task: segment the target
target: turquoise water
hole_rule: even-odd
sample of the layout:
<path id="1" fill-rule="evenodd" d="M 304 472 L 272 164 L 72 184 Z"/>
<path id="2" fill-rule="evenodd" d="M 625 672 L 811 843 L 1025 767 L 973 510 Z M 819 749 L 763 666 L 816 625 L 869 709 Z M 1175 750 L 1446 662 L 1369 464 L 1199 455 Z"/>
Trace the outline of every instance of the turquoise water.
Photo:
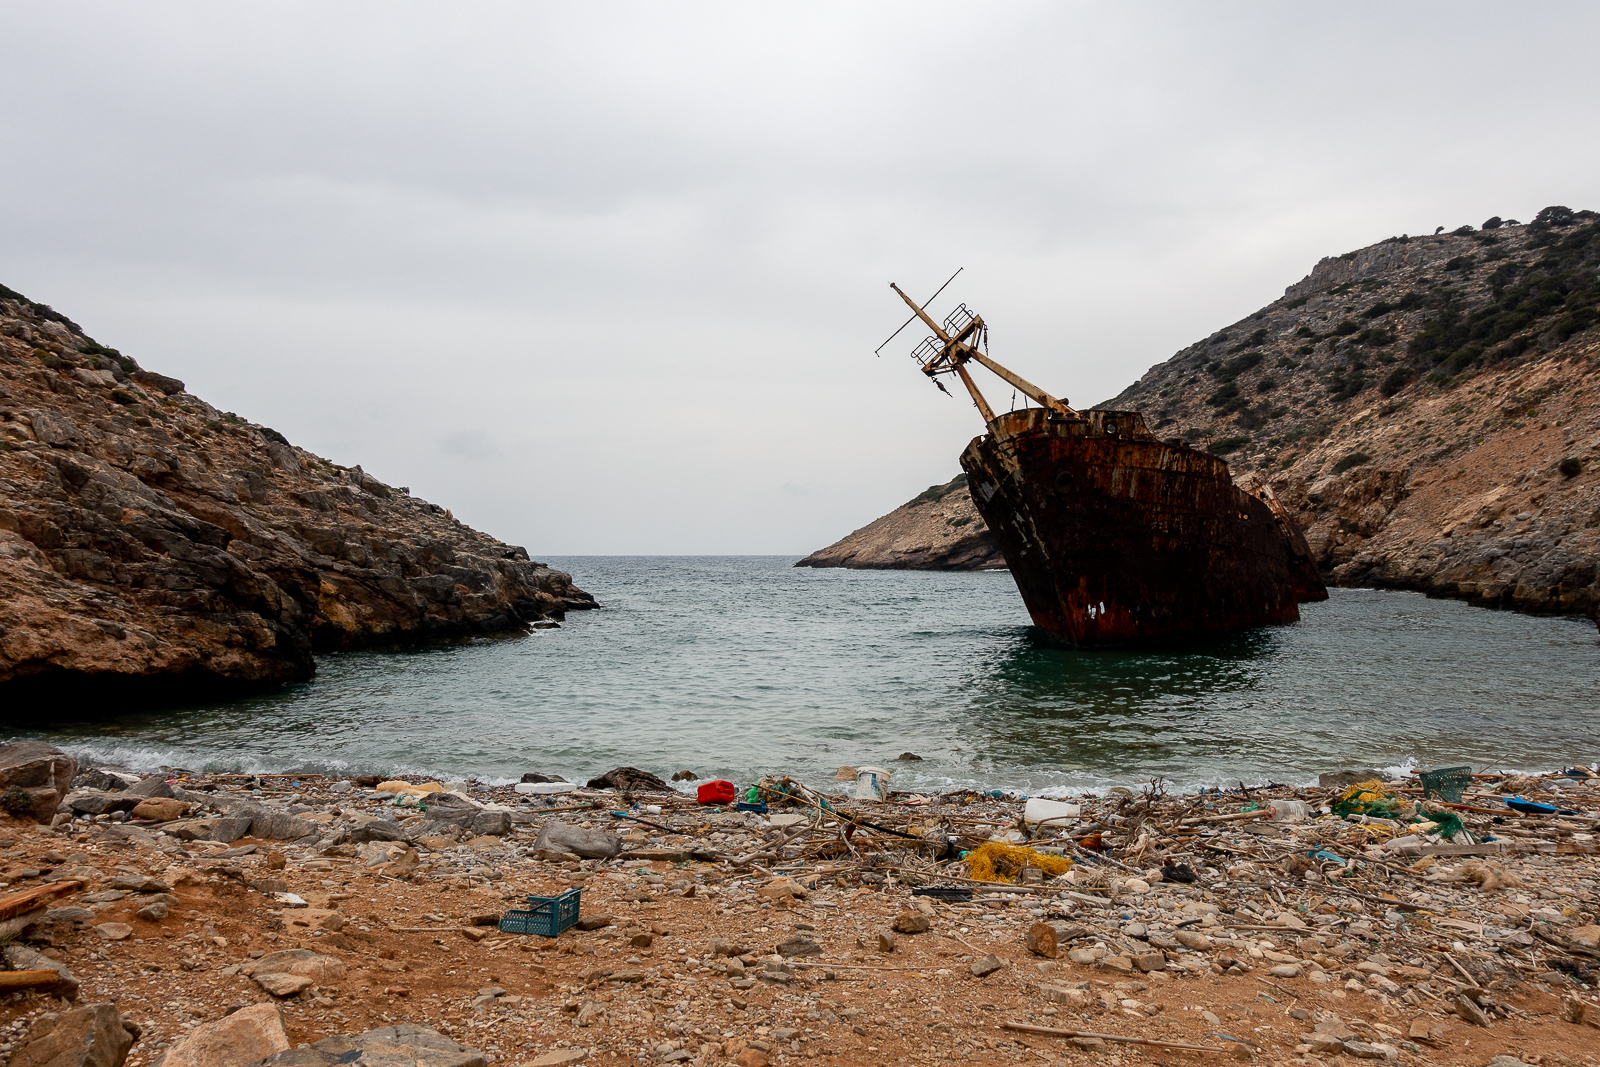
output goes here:
<path id="1" fill-rule="evenodd" d="M 1299 625 L 1259 630 L 1186 652 L 1084 652 L 1051 647 L 1032 629 L 1009 574 L 795 570 L 792 557 L 575 557 L 551 559 L 606 605 L 602 611 L 573 614 L 562 629 L 402 653 L 348 654 L 323 658 L 316 679 L 271 695 L 66 726 L 42 736 L 82 756 L 134 767 L 423 774 L 504 782 L 533 769 L 583 779 L 624 763 L 667 776 L 680 769 L 742 781 L 777 771 L 824 783 L 841 764 L 889 764 L 895 788 L 1000 787 L 1031 792 L 1094 789 L 1164 777 L 1174 786 L 1306 781 L 1334 767 L 1485 764 L 1536 770 L 1600 758 L 1600 634 L 1588 619 L 1524 617 L 1401 593 L 1335 589 L 1328 603 L 1306 605 Z M 889 762 L 906 750 L 924 757 L 921 762 Z"/>

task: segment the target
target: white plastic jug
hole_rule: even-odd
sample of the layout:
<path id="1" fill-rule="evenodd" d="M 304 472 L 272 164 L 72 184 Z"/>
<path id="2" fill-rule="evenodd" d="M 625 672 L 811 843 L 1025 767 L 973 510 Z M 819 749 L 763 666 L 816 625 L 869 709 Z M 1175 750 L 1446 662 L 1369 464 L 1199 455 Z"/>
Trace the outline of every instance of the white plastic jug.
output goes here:
<path id="1" fill-rule="evenodd" d="M 1309 821 L 1309 807 L 1305 801 L 1290 799 L 1276 799 L 1268 802 L 1267 809 L 1269 813 L 1270 821 L 1277 822 L 1298 823 Z"/>
<path id="2" fill-rule="evenodd" d="M 892 776 L 892 771 L 881 767 L 863 766 L 857 768 L 855 798 L 859 800 L 870 800 L 887 801 L 889 792 L 889 781 Z"/>
<path id="3" fill-rule="evenodd" d="M 1060 827 L 1081 815 L 1081 805 L 1031 796 L 1025 804 L 1024 815 L 1025 821 L 1030 824 L 1050 823 L 1053 827 Z"/>

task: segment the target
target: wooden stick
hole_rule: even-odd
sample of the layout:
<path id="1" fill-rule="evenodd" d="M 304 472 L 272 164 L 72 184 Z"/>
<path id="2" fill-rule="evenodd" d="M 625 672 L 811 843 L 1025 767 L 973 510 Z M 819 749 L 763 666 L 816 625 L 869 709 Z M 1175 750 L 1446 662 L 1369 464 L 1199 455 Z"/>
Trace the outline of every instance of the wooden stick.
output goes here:
<path id="1" fill-rule="evenodd" d="M 40 886 L 0 896 L 0 922 L 35 909 L 45 902 L 55 897 L 80 888 L 83 883 L 73 878 L 59 882 Z"/>
<path id="2" fill-rule="evenodd" d="M 31 970 L 27 971 L 0 971 L 0 992 L 11 992 L 55 984 L 62 981 L 62 974 L 54 970 Z"/>
<path id="3" fill-rule="evenodd" d="M 1001 1024 L 1002 1029 L 1024 1032 L 1066 1037 L 1095 1038 L 1108 1041 L 1126 1043 L 1181 1050 L 1215 1052 L 1228 1052 L 1227 1048 L 1191 1044 L 1095 1032 L 1047 1027 L 1006 1021 Z"/>

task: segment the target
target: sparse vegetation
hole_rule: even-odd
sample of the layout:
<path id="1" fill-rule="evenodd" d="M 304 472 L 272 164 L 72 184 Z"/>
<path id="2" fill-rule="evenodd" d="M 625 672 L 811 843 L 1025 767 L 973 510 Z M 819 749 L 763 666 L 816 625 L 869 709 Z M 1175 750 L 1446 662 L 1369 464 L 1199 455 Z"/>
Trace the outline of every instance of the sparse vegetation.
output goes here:
<path id="1" fill-rule="evenodd" d="M 1411 377 L 1411 371 L 1404 367 L 1397 367 L 1386 376 L 1378 388 L 1382 396 L 1391 397 L 1400 391 L 1409 381 Z"/>
<path id="2" fill-rule="evenodd" d="M 1559 463 L 1557 468 L 1562 477 L 1572 478 L 1580 474 L 1583 468 L 1583 464 L 1581 460 L 1575 457 L 1566 457 Z"/>
<path id="3" fill-rule="evenodd" d="M 1503 224 L 1503 220 L 1498 216 L 1493 216 L 1484 222 L 1481 228 L 1484 230 L 1492 230 L 1500 228 Z"/>
<path id="4" fill-rule="evenodd" d="M 1218 456 L 1225 456 L 1237 451 L 1251 442 L 1251 438 L 1247 436 L 1233 436 L 1216 440 L 1207 446 L 1206 451 Z"/>
<path id="5" fill-rule="evenodd" d="M 130 393 L 120 389 L 113 389 L 110 395 L 112 400 L 121 405 L 130 406 L 138 403 L 138 399 Z"/>
<path id="6" fill-rule="evenodd" d="M 12 785 L 0 797 L 0 810 L 12 816 L 19 816 L 29 811 L 34 803 L 34 796 L 21 786 Z"/>
<path id="7" fill-rule="evenodd" d="M 1348 454 L 1335 463 L 1332 469 L 1332 474 L 1340 474 L 1357 466 L 1363 465 L 1371 462 L 1373 457 L 1361 452 L 1353 452 Z"/>

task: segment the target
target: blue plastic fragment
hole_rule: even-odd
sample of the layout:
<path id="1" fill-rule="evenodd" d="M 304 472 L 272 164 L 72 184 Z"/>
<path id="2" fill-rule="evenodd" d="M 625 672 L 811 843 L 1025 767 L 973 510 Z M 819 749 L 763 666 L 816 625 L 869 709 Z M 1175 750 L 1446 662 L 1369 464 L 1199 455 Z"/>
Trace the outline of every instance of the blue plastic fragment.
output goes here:
<path id="1" fill-rule="evenodd" d="M 1558 810 L 1557 806 L 1536 802 L 1528 801 L 1518 796 L 1511 796 L 1506 801 L 1508 808 L 1519 812 L 1531 814 L 1556 814 Z"/>
<path id="2" fill-rule="evenodd" d="M 1309 858 L 1321 860 L 1327 862 L 1344 862 L 1343 858 L 1325 849 L 1319 849 L 1307 853 Z"/>
<path id="3" fill-rule="evenodd" d="M 756 803 L 740 802 L 735 805 L 735 810 L 756 812 L 760 814 L 768 814 L 768 805 L 764 802 Z"/>

